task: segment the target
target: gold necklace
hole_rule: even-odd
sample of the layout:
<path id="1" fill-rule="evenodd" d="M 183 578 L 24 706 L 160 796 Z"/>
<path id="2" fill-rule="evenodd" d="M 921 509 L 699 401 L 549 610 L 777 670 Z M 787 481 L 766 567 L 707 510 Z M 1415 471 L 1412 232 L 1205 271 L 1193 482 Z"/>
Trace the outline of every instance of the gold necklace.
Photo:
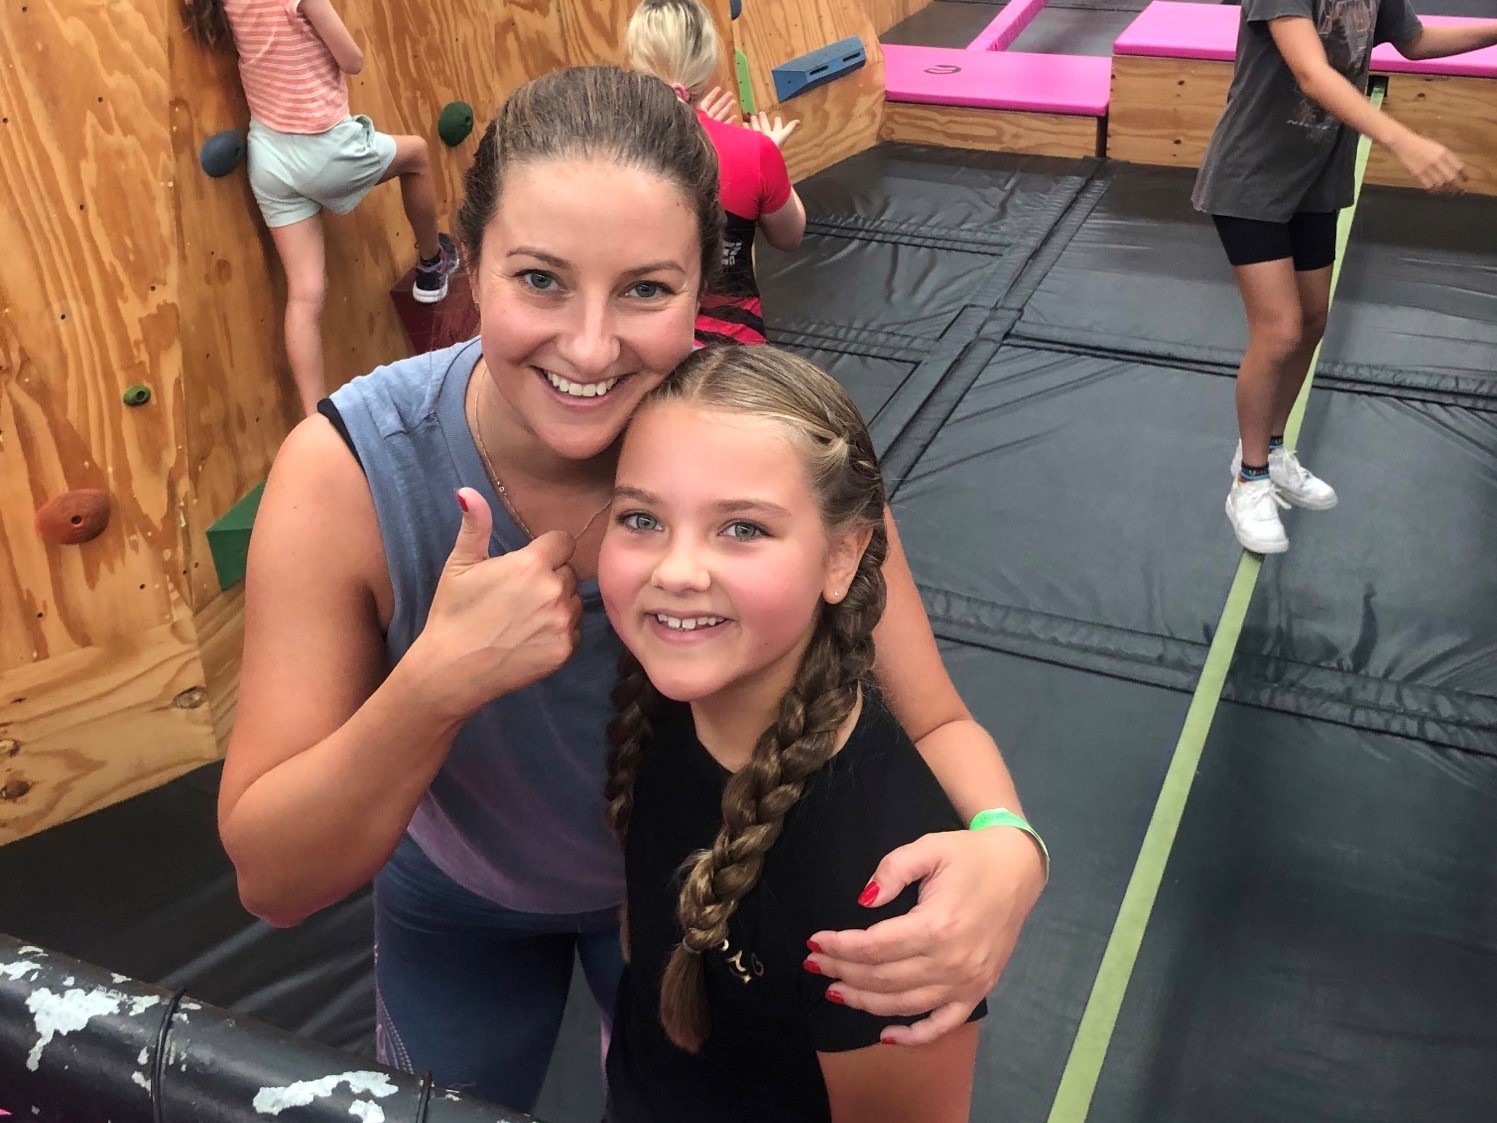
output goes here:
<path id="1" fill-rule="evenodd" d="M 483 416 L 479 395 L 475 395 L 474 414 L 471 424 L 482 463 L 501 502 L 516 524 L 528 538 L 534 539 L 536 535 L 519 512 L 495 466 L 483 436 L 481 420 Z M 592 514 L 580 530 L 572 536 L 575 541 L 580 541 L 600 515 L 611 507 L 611 498 Z M 483 394 L 490 380 L 485 367 L 479 389 L 479 394 Z"/>

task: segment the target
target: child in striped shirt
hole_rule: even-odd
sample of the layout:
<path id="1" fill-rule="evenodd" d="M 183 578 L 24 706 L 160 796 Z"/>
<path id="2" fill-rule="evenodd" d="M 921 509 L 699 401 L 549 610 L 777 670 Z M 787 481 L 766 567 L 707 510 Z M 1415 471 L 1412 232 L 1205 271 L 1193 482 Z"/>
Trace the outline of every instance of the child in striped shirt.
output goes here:
<path id="1" fill-rule="evenodd" d="M 310 415 L 326 392 L 320 323 L 326 288 L 325 251 L 320 211 L 325 207 L 337 214 L 348 214 L 374 185 L 398 176 L 404 206 L 420 255 L 412 296 L 425 304 L 445 298 L 449 275 L 459 263 L 455 243 L 437 229 L 435 186 L 427 142 L 418 136 L 392 136 L 377 132 L 368 116 L 351 116 L 345 76 L 362 71 L 364 56 L 329 0 L 189 0 L 189 16 L 203 38 L 211 41 L 231 31 L 238 54 L 240 75 L 251 114 L 248 142 L 249 180 L 288 277 L 284 330 L 288 360 L 304 410 Z"/>

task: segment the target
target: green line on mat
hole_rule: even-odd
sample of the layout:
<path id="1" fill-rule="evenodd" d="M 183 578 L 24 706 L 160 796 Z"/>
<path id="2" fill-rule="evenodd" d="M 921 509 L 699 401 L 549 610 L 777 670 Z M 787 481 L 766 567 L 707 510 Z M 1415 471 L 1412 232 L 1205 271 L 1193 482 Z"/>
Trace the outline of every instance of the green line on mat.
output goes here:
<path id="1" fill-rule="evenodd" d="M 1261 568 L 1261 558 L 1244 550 L 1237 568 L 1115 923 L 1048 1116 L 1048 1123 L 1085 1123 L 1106 1056 L 1197 769 Z M 1340 216 L 1331 288 L 1334 297 L 1368 160 L 1370 142 L 1364 136 L 1358 145 L 1354 202 Z M 1284 437 L 1291 448 L 1300 428 L 1320 352 L 1317 348 L 1304 384 L 1291 413 Z M 1379 84 L 1370 95 L 1374 105 L 1380 107 L 1384 91 Z"/>

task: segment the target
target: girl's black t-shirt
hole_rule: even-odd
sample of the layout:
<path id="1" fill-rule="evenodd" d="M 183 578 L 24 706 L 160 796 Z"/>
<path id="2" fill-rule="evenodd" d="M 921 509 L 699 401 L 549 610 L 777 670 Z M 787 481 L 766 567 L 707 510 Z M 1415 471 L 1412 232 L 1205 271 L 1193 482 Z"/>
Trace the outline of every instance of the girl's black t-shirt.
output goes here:
<path id="1" fill-rule="evenodd" d="M 877 1045 L 882 1027 L 902 1019 L 877 1017 L 827 1000 L 828 981 L 803 969 L 808 938 L 818 931 L 861 928 L 910 910 L 917 900 L 914 886 L 886 906 L 867 910 L 856 900 L 886 853 L 929 832 L 963 829 L 961 822 L 923 759 L 874 691 L 869 689 L 852 734 L 840 752 L 809 780 L 802 798 L 786 816 L 783 833 L 768 853 L 760 880 L 731 917 L 726 947 L 703 955 L 712 1030 L 700 1055 L 689 1054 L 670 1043 L 658 1020 L 659 987 L 666 962 L 681 936 L 676 914 L 682 864 L 695 852 L 711 847 L 722 821 L 721 798 L 730 775 L 697 740 L 689 707 L 670 703 L 656 721 L 638 778 L 625 854 L 631 960 L 621 985 L 607 1065 L 610 1123 L 801 1123 L 828 1123 L 831 1114 L 816 1054 Z"/>

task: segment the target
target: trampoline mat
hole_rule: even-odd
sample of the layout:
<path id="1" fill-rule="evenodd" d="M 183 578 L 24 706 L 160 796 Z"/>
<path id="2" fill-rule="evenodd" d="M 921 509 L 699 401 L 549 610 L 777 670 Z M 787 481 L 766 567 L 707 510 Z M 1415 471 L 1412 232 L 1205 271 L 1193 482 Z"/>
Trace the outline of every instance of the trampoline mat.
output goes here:
<path id="1" fill-rule="evenodd" d="M 220 844 L 215 821 L 220 765 L 210 765 L 115 805 L 0 847 L 0 931 L 141 981 L 187 990 L 191 996 L 335 1046 L 373 1055 L 372 916 L 367 892 L 357 894 L 290 929 L 279 930 L 251 916 L 240 905 L 234 872 Z"/>
<path id="2" fill-rule="evenodd" d="M 1221 509 L 1229 483 L 1233 383 L 1184 369 L 1005 345 L 999 349 L 896 490 L 895 510 L 904 544 L 938 626 L 960 636 L 979 634 L 1003 650 L 1182 689 L 1191 689 L 1239 554 Z"/>
<path id="3" fill-rule="evenodd" d="M 1003 5 L 989 2 L 980 3 L 934 0 L 930 4 L 896 24 L 880 37 L 882 43 L 889 44 L 964 49 L 978 36 L 997 14 Z"/>
<path id="4" fill-rule="evenodd" d="M 1015 333 L 1017 337 L 1132 355 L 1215 363 L 1234 370 L 1247 339 L 1244 317 L 1234 281 L 1210 219 L 1194 211 L 1189 202 L 1195 171 L 1111 163 L 1099 177 L 1106 185 L 1096 204 L 1028 300 Z"/>
<path id="5" fill-rule="evenodd" d="M 1231 689 L 1235 697 L 1314 716 L 1497 755 L 1497 566 L 1490 560 L 1497 555 L 1497 414 L 1370 395 L 1318 390 L 1312 395 L 1301 444 L 1306 462 L 1338 488 L 1340 504 L 1329 512 L 1286 512 L 1290 551 L 1266 562 L 1245 627 Z"/>
<path id="6" fill-rule="evenodd" d="M 1419 191 L 1369 187 L 1363 193 L 1328 326 L 1321 364 L 1331 373 L 1415 394 L 1425 391 L 1452 396 L 1457 403 L 1497 410 L 1497 197 L 1439 198 Z"/>
<path id="7" fill-rule="evenodd" d="M 878 145 L 821 172 L 796 187 L 808 211 L 809 232 L 944 247 L 964 252 L 1002 256 L 1012 247 L 1037 245 L 1083 189 L 1097 161 L 968 152 L 902 144 Z M 755 263 L 761 283 L 807 251 L 803 248 L 788 255 L 762 245 Z"/>
<path id="8" fill-rule="evenodd" d="M 1009 49 L 1017 51 L 1069 55 L 1111 56 L 1114 42 L 1138 15 L 1136 10 L 1094 9 L 1062 7 L 1047 3 L 1026 27 Z"/>
<path id="9" fill-rule="evenodd" d="M 1497 1119 L 1497 1020 L 1497 815 L 1497 760 L 1233 704 L 1219 709 L 1089 1116 L 1089 1123 L 1262 1123 L 1443 1123 Z"/>
<path id="10" fill-rule="evenodd" d="M 849 392 L 876 439 L 881 431 L 876 422 L 885 407 L 899 390 L 907 384 L 918 364 L 912 361 L 896 360 L 866 355 L 845 353 L 812 347 L 794 347 L 797 352 L 836 378 Z M 886 450 L 880 446 L 877 451 L 882 455 Z"/>
<path id="11" fill-rule="evenodd" d="M 990 1002 L 990 1015 L 983 1026 L 971 1119 L 1041 1120 L 1045 1117 L 1148 822 L 1189 698 L 1184 694 L 1018 658 L 972 645 L 944 642 L 941 652 L 955 683 L 977 719 L 1001 745 L 1024 800 L 1025 811 L 1043 831 L 1055 862 L 1052 880 L 1025 929 L 1017 951 Z"/>

